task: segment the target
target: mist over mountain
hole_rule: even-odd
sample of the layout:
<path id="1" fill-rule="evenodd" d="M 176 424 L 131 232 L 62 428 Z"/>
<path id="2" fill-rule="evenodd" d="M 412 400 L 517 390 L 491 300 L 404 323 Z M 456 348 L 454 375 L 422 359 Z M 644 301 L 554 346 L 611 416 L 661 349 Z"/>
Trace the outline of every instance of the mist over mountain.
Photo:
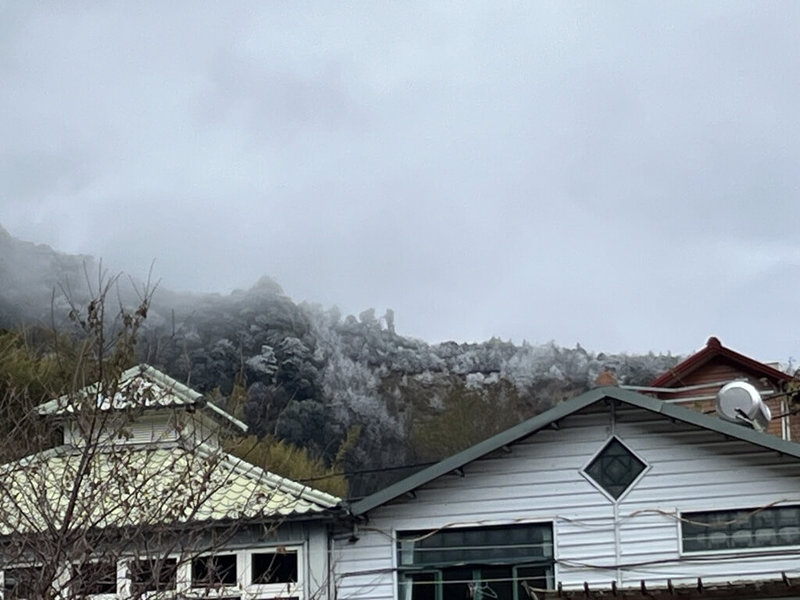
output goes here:
<path id="1" fill-rule="evenodd" d="M 481 343 L 428 343 L 398 334 L 393 310 L 368 308 L 358 315 L 342 315 L 338 309 L 292 301 L 274 280 L 264 277 L 249 289 L 225 295 L 176 293 L 158 285 L 138 348 L 139 358 L 210 396 L 244 419 L 257 435 L 270 435 L 308 450 L 330 464 L 335 460 L 348 472 L 351 495 L 359 496 L 406 474 L 417 465 L 443 457 L 591 387 L 600 372 L 611 369 L 620 383 L 645 384 L 678 361 L 676 356 L 647 354 L 643 356 L 595 353 L 580 347 L 564 348 L 554 344 L 515 344 L 495 338 Z M 86 303 L 97 290 L 102 265 L 92 257 L 63 254 L 49 247 L 18 240 L 0 227 L 0 327 L 9 329 L 34 324 L 66 328 L 71 303 Z M 120 276 L 115 300 L 132 305 L 146 286 L 142 281 Z"/>

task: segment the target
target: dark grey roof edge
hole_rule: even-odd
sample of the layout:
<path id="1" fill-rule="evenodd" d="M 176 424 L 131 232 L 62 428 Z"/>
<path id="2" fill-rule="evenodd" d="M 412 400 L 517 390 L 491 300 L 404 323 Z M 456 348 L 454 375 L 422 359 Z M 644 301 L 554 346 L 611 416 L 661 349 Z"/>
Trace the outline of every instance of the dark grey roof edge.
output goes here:
<path id="1" fill-rule="evenodd" d="M 555 407 L 518 424 L 364 498 L 349 505 L 349 513 L 354 516 L 362 515 L 373 509 L 482 457 L 550 425 L 597 402 L 607 398 L 619 401 L 642 409 L 661 414 L 668 418 L 710 430 L 800 459 L 800 444 L 792 442 L 683 407 L 617 387 L 602 387 L 591 390 L 572 399 L 559 403 Z"/>
<path id="2" fill-rule="evenodd" d="M 424 484 L 464 466 L 464 465 L 549 425 L 554 422 L 603 398 L 602 388 L 597 388 L 570 400 L 558 404 L 554 407 L 443 460 L 350 505 L 350 512 L 354 515 L 361 515 Z"/>

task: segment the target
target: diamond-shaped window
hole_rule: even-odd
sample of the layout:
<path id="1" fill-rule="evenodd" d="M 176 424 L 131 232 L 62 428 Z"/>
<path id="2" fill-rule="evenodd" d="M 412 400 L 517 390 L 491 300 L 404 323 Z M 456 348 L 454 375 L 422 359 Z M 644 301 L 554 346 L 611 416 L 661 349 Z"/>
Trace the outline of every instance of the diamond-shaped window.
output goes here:
<path id="1" fill-rule="evenodd" d="M 585 474 L 590 478 L 613 498 L 618 499 L 631 485 L 645 469 L 647 465 L 614 436 L 595 457 L 584 470 Z"/>

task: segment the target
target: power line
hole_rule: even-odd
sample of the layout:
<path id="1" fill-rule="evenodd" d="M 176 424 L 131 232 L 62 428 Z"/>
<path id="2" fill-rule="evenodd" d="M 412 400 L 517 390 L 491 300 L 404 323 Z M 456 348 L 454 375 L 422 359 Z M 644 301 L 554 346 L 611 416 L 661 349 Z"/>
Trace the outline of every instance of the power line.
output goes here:
<path id="1" fill-rule="evenodd" d="M 350 471 L 341 471 L 305 478 L 294 480 L 301 483 L 311 482 L 336 477 L 375 473 L 391 472 L 396 471 L 428 467 L 438 463 L 438 461 L 431 461 L 429 462 L 421 462 L 395 466 L 366 469 L 362 469 Z"/>

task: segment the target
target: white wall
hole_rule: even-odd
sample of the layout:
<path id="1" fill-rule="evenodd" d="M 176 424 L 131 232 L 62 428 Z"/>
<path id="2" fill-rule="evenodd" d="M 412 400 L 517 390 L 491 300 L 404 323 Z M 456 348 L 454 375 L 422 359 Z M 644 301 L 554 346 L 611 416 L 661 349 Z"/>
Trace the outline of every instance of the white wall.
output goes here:
<path id="1" fill-rule="evenodd" d="M 450 525 L 504 524 L 525 521 L 553 522 L 555 538 L 556 578 L 567 588 L 581 588 L 586 581 L 593 587 L 609 587 L 614 580 L 621 586 L 637 586 L 643 578 L 650 587 L 665 585 L 668 578 L 676 585 L 694 582 L 698 576 L 709 582 L 779 577 L 783 570 L 790 576 L 800 576 L 800 550 L 776 553 L 755 552 L 749 559 L 734 555 L 713 555 L 713 560 L 681 555 L 678 511 L 760 507 L 778 501 L 800 503 L 800 461 L 739 441 L 726 439 L 723 435 L 672 422 L 659 415 L 624 405 L 613 410 L 602 402 L 562 421 L 559 430 L 547 429 L 513 445 L 510 454 L 499 452 L 465 466 L 465 478 L 449 474 L 417 490 L 416 499 L 404 498 L 373 510 L 356 543 L 349 543 L 344 532 L 335 541 L 333 557 L 339 598 L 393 599 L 396 593 L 394 533 L 399 530 L 432 529 Z M 613 434 L 617 436 L 650 466 L 648 471 L 616 504 L 580 474 L 590 459 Z"/>
<path id="2" fill-rule="evenodd" d="M 125 443 L 137 444 L 177 440 L 178 436 L 175 427 L 175 417 L 172 411 L 151 412 L 146 415 L 138 415 L 134 418 L 126 414 L 103 413 L 98 414 L 98 426 L 102 428 L 103 435 L 99 439 L 116 443 Z M 64 444 L 82 445 L 84 439 L 77 422 L 70 420 L 64 424 Z"/>
<path id="3" fill-rule="evenodd" d="M 290 596 L 300 596 L 305 600 L 329 600 L 331 587 L 328 557 L 328 536 L 326 524 L 321 521 L 289 521 L 279 524 L 264 523 L 263 527 L 244 527 L 222 545 L 213 537 L 213 531 L 210 527 L 207 536 L 196 539 L 196 548 L 213 548 L 213 553 L 222 555 L 238 554 L 237 587 L 228 589 L 228 594 L 254 600 L 287 596 L 286 585 L 276 584 L 269 586 L 249 586 L 249 561 L 252 553 L 275 552 L 281 549 L 298 552 L 298 563 L 301 587 L 291 591 Z M 197 589 L 190 591 L 191 579 L 191 559 L 197 555 L 187 547 L 187 554 L 182 557 L 176 552 L 173 557 L 179 560 L 177 580 L 178 596 L 195 594 L 197 598 L 218 597 L 216 593 L 208 595 Z M 122 554 L 111 559 L 117 561 L 118 576 L 117 580 L 118 594 L 97 596 L 104 598 L 131 598 L 128 557 Z M 69 567 L 65 566 L 62 576 L 64 594 L 66 598 L 70 578 Z M 0 600 L 9 595 L 3 591 L 4 571 L 0 568 Z"/>
<path id="4" fill-rule="evenodd" d="M 178 439 L 178 429 L 183 438 L 214 447 L 218 447 L 221 426 L 206 415 L 198 412 L 189 413 L 180 408 L 147 411 L 145 414 L 105 413 L 99 414 L 100 424 L 110 440 L 112 436 L 115 443 L 127 442 L 133 444 L 174 441 Z M 83 439 L 78 424 L 69 419 L 64 426 L 64 443 L 80 445 Z M 121 431 L 125 434 L 120 437 Z"/>

